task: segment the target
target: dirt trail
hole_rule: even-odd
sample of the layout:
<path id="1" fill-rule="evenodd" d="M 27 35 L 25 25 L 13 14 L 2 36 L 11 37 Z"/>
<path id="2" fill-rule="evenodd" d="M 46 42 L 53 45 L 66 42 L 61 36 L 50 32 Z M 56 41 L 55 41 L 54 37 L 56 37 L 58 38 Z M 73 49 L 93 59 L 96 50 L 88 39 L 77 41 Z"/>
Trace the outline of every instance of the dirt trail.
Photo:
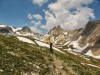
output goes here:
<path id="1" fill-rule="evenodd" d="M 70 75 L 75 74 L 72 69 L 73 68 L 68 67 L 68 65 L 63 61 L 59 59 L 54 55 L 53 56 L 53 64 L 55 67 L 55 75 Z"/>

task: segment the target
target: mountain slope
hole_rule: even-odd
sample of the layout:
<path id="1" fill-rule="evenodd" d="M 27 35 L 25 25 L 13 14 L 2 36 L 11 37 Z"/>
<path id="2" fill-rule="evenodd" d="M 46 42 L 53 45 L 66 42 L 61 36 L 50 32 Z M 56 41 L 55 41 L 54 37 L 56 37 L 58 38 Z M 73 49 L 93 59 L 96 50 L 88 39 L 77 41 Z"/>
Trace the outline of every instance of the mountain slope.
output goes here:
<path id="1" fill-rule="evenodd" d="M 47 43 L 53 42 L 51 43 L 55 44 L 53 45 L 60 44 L 60 42 L 63 38 L 64 40 L 65 35 L 67 35 L 67 31 L 66 31 L 60 27 L 60 25 L 56 26 L 58 27 L 55 27 L 48 32 L 48 34 L 44 35 L 42 41 L 43 41 Z"/>
<path id="2" fill-rule="evenodd" d="M 33 74 L 46 75 L 83 75 L 81 74 L 88 75 L 99 75 L 100 73 L 100 68 L 99 70 L 100 65 L 100 61 L 95 59 L 90 58 L 90 57 L 88 58 L 89 60 L 83 58 L 76 55 L 74 55 L 65 51 L 65 54 L 62 53 L 55 50 L 53 57 L 52 54 L 49 53 L 49 48 L 36 45 L 19 41 L 15 36 L 11 36 L 7 37 L 2 35 L 0 35 L 0 62 L 3 62 L 1 63 L 0 63 L 1 67 L 0 65 L 0 75 L 29 75 Z M 90 64 L 92 65 L 87 65 Z M 93 65 L 95 66 L 90 66 Z"/>
<path id="3" fill-rule="evenodd" d="M 6 34 L 11 35 L 13 35 L 13 31 L 12 28 L 6 25 L 0 25 L 0 33 L 6 35 Z"/>
<path id="4" fill-rule="evenodd" d="M 100 40 L 99 42 L 100 36 L 100 21 L 94 21 L 96 22 L 91 22 L 93 24 L 89 24 L 91 23 L 89 22 L 86 27 L 82 34 L 82 36 L 84 36 L 82 40 L 84 39 L 88 41 L 87 42 L 91 43 L 90 44 L 88 48 L 90 51 L 91 49 L 94 56 L 100 55 Z M 83 34 L 87 31 L 85 30 L 89 30 L 87 32 L 87 34 Z M 90 28 L 91 28 L 91 29 L 90 30 Z M 86 51 L 86 50 L 85 49 L 85 51 Z M 84 51 L 83 52 L 84 54 Z"/>
<path id="5" fill-rule="evenodd" d="M 9 36 L 11 35 L 16 36 L 31 36 L 35 38 L 35 39 L 39 39 L 42 35 L 38 33 L 36 33 L 33 31 L 32 30 L 30 27 L 26 26 L 25 26 L 22 28 L 18 28 L 11 26 L 3 24 L 0 24 L 0 34 L 6 35 Z"/>
<path id="6" fill-rule="evenodd" d="M 50 41 L 56 46 L 60 48 L 63 48 L 67 50 L 72 50 L 76 52 L 80 52 L 80 53 L 88 55 L 93 57 L 96 58 L 100 59 L 100 39 L 99 41 L 100 37 L 100 20 L 98 20 L 93 22 L 89 21 L 86 25 L 85 28 L 83 28 L 67 31 L 63 30 L 60 26 L 56 27 L 54 27 L 54 28 L 50 30 L 50 32 L 43 37 L 43 41 L 47 43 L 50 43 Z M 65 33 L 67 34 L 64 34 Z"/>

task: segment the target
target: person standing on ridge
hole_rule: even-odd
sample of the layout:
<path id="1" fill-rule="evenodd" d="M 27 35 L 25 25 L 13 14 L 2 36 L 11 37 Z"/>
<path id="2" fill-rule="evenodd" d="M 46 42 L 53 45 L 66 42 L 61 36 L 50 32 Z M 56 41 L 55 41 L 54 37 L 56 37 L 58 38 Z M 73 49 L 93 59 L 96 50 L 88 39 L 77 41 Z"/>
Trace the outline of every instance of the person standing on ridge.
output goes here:
<path id="1" fill-rule="evenodd" d="M 50 53 L 54 54 L 52 53 L 55 53 L 53 51 L 52 45 L 53 47 L 53 45 L 50 41 Z"/>

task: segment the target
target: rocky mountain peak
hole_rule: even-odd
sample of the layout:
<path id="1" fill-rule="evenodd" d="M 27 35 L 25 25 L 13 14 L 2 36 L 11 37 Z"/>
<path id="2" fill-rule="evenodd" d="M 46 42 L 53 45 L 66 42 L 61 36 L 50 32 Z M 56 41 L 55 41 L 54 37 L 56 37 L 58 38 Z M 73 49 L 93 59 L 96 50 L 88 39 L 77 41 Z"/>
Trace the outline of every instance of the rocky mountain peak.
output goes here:
<path id="1" fill-rule="evenodd" d="M 94 22 L 89 21 L 86 25 L 85 30 L 87 28 L 96 26 Z"/>
<path id="2" fill-rule="evenodd" d="M 86 35 L 87 36 L 92 33 L 93 30 L 95 29 L 97 25 L 93 22 L 89 21 L 86 25 L 82 33 L 82 36 Z"/>
<path id="3" fill-rule="evenodd" d="M 21 30 L 23 32 L 27 32 L 31 33 L 32 32 L 30 28 L 28 26 L 24 26 Z"/>
<path id="4" fill-rule="evenodd" d="M 6 33 L 4 34 L 11 33 L 12 34 L 13 33 L 12 28 L 6 25 L 2 24 L 1 26 L 0 24 L 0 33 L 4 33 L 2 34 Z"/>
<path id="5" fill-rule="evenodd" d="M 93 23 L 97 24 L 100 24 L 100 20 L 98 20 Z"/>
<path id="6" fill-rule="evenodd" d="M 60 25 L 59 25 L 55 28 L 59 29 L 62 29 Z"/>
<path id="7" fill-rule="evenodd" d="M 59 25 L 57 26 L 56 26 L 48 32 L 48 34 L 59 35 L 57 34 L 62 34 L 64 30 L 65 31 L 66 30 L 62 29 L 60 25 Z"/>

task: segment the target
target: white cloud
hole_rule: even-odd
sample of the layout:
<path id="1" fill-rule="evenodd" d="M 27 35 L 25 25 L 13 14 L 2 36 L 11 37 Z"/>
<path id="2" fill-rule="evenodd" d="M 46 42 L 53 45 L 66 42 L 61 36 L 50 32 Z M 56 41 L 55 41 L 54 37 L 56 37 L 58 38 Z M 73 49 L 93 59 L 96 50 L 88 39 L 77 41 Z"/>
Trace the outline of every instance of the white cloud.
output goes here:
<path id="1" fill-rule="evenodd" d="M 32 16 L 34 17 L 33 18 L 37 19 L 38 20 L 42 20 L 43 19 L 41 15 L 40 14 L 36 14 Z"/>
<path id="2" fill-rule="evenodd" d="M 30 19 L 33 19 L 32 15 L 30 13 L 26 16 Z"/>
<path id="3" fill-rule="evenodd" d="M 45 3 L 49 1 L 47 0 L 33 0 L 33 4 L 39 4 L 37 5 L 41 6 Z"/>
<path id="4" fill-rule="evenodd" d="M 46 25 L 40 27 L 47 29 L 48 30 L 49 30 L 55 26 L 60 25 L 61 25 L 62 28 L 67 29 L 72 29 L 84 27 L 86 23 L 90 20 L 90 18 L 94 19 L 95 17 L 93 11 L 93 9 L 89 8 L 88 5 L 89 4 L 93 2 L 93 0 L 57 0 L 57 2 L 53 3 L 48 5 L 49 10 L 48 11 L 44 11 L 45 13 Z"/>
<path id="5" fill-rule="evenodd" d="M 55 3 L 49 4 L 49 6 L 47 6 L 51 9 L 49 10 L 55 11 L 59 11 L 63 9 L 67 9 L 68 10 L 72 8 L 79 8 L 83 6 L 83 5 L 87 5 L 93 2 L 93 0 L 57 0 L 57 2 Z"/>
<path id="6" fill-rule="evenodd" d="M 29 18 L 27 19 L 33 19 L 42 20 L 43 19 L 41 15 L 39 14 L 34 14 L 28 13 L 27 17 Z"/>
<path id="7" fill-rule="evenodd" d="M 36 27 L 33 26 L 29 28 L 31 29 L 31 30 L 36 33 L 41 33 L 41 31 Z"/>
<path id="8" fill-rule="evenodd" d="M 41 22 L 43 18 L 42 17 L 40 14 L 30 14 L 30 12 L 27 16 L 30 20 L 30 21 L 33 26 L 30 27 L 32 31 L 37 33 L 41 33 L 41 31 L 37 28 L 40 28 L 38 27 L 42 25 L 42 23 Z"/>
<path id="9" fill-rule="evenodd" d="M 40 27 L 46 29 L 45 25 L 43 25 Z"/>
<path id="10" fill-rule="evenodd" d="M 42 17 L 40 14 L 30 14 L 30 12 L 27 16 L 29 20 L 30 18 L 31 23 L 34 24 L 35 27 L 37 27 L 43 24 L 41 22 L 43 18 Z"/>
<path id="11" fill-rule="evenodd" d="M 42 25 L 41 21 L 37 21 L 37 22 L 33 20 L 32 19 L 31 23 L 34 24 L 35 27 L 37 27 L 41 25 Z"/>

